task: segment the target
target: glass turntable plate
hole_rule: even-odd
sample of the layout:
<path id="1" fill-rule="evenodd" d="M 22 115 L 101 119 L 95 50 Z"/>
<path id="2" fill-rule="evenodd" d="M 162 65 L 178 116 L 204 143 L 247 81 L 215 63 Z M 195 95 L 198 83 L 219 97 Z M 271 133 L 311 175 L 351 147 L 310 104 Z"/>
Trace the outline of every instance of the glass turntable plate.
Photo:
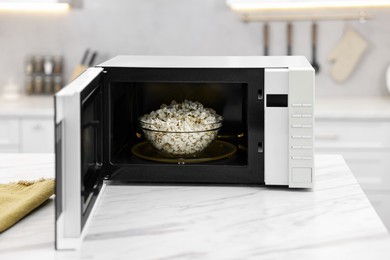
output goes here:
<path id="1" fill-rule="evenodd" d="M 237 150 L 236 146 L 230 143 L 220 140 L 216 140 L 211 144 L 204 150 L 198 154 L 185 157 L 181 156 L 173 157 L 168 156 L 160 152 L 147 142 L 142 142 L 137 144 L 132 147 L 131 152 L 138 157 L 144 159 L 158 162 L 171 163 L 181 164 L 192 163 L 199 163 L 213 161 L 228 158 L 235 154 Z"/>

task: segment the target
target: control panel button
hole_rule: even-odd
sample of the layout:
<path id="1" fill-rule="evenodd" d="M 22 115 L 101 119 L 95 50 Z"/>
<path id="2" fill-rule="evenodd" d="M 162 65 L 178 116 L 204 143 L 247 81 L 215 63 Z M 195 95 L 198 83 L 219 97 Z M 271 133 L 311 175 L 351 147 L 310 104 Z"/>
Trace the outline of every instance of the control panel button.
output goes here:
<path id="1" fill-rule="evenodd" d="M 310 149 L 313 147 L 311 146 L 306 146 L 294 145 L 290 147 L 293 149 Z"/>
<path id="2" fill-rule="evenodd" d="M 296 183 L 311 183 L 312 181 L 312 168 L 306 167 L 296 167 L 292 168 L 292 181 Z"/>
<path id="3" fill-rule="evenodd" d="M 300 124 L 292 124 L 292 126 L 291 124 L 292 128 L 302 128 L 302 125 Z"/>
<path id="4" fill-rule="evenodd" d="M 294 103 L 293 102 L 292 107 L 302 107 L 302 104 L 298 103 Z"/>
<path id="5" fill-rule="evenodd" d="M 300 160 L 303 158 L 300 156 L 292 156 L 291 159 L 296 160 Z"/>
<path id="6" fill-rule="evenodd" d="M 296 160 L 312 160 L 312 157 L 310 156 L 292 156 L 291 159 Z"/>
<path id="7" fill-rule="evenodd" d="M 300 118 L 303 116 L 300 114 L 293 114 L 292 117 L 295 118 Z"/>
<path id="8" fill-rule="evenodd" d="M 305 136 L 297 135 L 292 135 L 291 138 L 294 139 L 312 139 L 312 136 L 310 135 L 303 135 Z"/>
<path id="9" fill-rule="evenodd" d="M 302 128 L 312 128 L 312 125 L 302 125 Z"/>
<path id="10" fill-rule="evenodd" d="M 312 104 L 308 103 L 304 103 L 303 105 L 302 103 L 302 107 L 312 107 Z"/>
<path id="11" fill-rule="evenodd" d="M 301 116 L 304 118 L 310 118 L 313 116 L 310 114 L 302 114 Z"/>
<path id="12" fill-rule="evenodd" d="M 298 146 L 295 145 L 290 147 L 293 149 L 302 149 L 302 146 Z"/>

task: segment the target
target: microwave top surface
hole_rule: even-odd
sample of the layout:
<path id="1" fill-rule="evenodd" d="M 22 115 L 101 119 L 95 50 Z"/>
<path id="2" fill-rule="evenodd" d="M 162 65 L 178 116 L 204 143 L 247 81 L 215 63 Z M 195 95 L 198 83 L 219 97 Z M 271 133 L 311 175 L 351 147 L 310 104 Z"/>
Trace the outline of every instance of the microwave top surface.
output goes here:
<path id="1" fill-rule="evenodd" d="M 120 55 L 98 65 L 98 67 L 118 67 L 141 68 L 277 68 L 300 67 L 310 69 L 312 69 L 312 66 L 304 56 L 142 56 Z"/>

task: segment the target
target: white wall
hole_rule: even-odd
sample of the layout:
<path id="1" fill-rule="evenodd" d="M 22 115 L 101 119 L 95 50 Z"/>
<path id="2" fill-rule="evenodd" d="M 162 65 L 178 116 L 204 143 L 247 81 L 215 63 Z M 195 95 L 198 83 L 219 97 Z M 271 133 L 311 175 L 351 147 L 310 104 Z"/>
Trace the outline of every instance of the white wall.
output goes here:
<path id="1" fill-rule="evenodd" d="M 73 67 L 79 62 L 85 49 L 89 47 L 100 52 L 97 63 L 119 54 L 182 55 L 262 55 L 262 23 L 245 24 L 239 19 L 238 15 L 230 11 L 223 0 L 84 0 L 83 9 L 74 9 L 67 14 L 0 14 L 0 87 L 5 85 L 11 76 L 19 85 L 23 85 L 23 70 L 24 60 L 27 54 L 64 54 L 66 61 L 66 77 L 69 77 Z M 349 22 L 339 21 L 319 23 L 319 60 L 322 69 L 317 78 L 317 96 L 354 95 L 387 95 L 384 75 L 386 66 L 390 64 L 390 13 L 380 15 L 374 20 L 361 25 L 358 21 Z M 364 56 L 361 63 L 348 81 L 342 84 L 335 83 L 328 75 L 329 67 L 326 57 L 341 36 L 346 25 L 351 25 L 370 42 L 370 48 Z M 310 38 L 310 22 L 294 22 L 294 33 L 293 54 L 304 55 L 311 59 Z M 286 23 L 271 23 L 271 43 L 270 54 L 283 56 L 286 52 Z"/>

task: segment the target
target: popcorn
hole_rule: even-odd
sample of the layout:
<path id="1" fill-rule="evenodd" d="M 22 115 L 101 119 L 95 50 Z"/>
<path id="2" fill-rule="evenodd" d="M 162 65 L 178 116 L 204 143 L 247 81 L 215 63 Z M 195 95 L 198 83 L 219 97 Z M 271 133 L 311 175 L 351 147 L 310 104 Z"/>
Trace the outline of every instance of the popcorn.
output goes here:
<path id="1" fill-rule="evenodd" d="M 155 148 L 171 155 L 191 155 L 199 152 L 205 149 L 217 136 L 218 131 L 222 124 L 223 118 L 212 109 L 206 108 L 199 102 L 194 102 L 186 100 L 182 103 L 177 103 L 174 99 L 170 105 L 163 104 L 159 109 L 148 114 L 144 115 L 140 118 L 140 123 L 146 138 Z"/>

